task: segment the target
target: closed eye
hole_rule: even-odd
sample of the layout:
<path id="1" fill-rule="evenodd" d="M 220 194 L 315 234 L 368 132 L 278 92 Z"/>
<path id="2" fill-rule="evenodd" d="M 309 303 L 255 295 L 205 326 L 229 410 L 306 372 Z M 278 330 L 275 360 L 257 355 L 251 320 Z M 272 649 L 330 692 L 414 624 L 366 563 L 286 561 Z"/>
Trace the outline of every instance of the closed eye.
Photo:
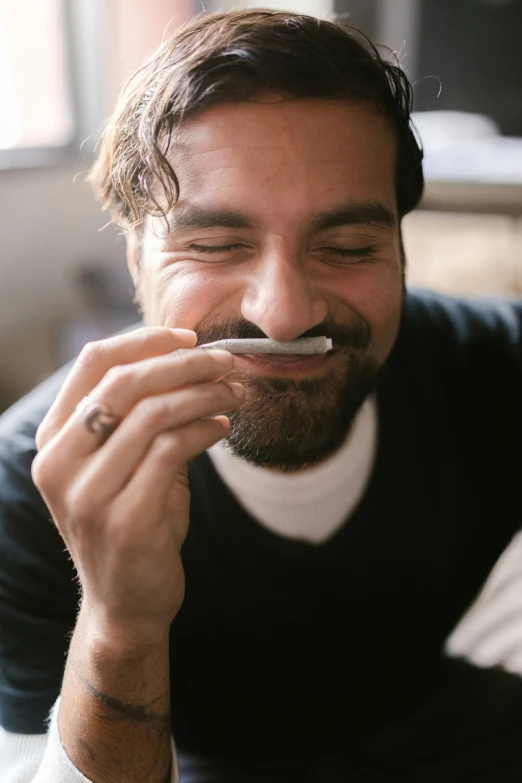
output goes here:
<path id="1" fill-rule="evenodd" d="M 374 246 L 366 246 L 368 247 L 356 248 L 346 248 L 328 247 L 320 248 L 320 250 L 329 254 L 340 256 L 342 257 L 365 258 L 369 257 L 375 254 L 377 248 Z"/>
<path id="2" fill-rule="evenodd" d="M 344 258 L 368 258 L 375 254 L 377 248 L 373 245 L 360 248 L 325 247 L 319 248 L 319 251 L 327 254 Z M 236 243 L 224 245 L 205 245 L 197 243 L 192 243 L 188 246 L 188 250 L 198 253 L 205 254 L 222 254 L 245 249 L 245 245 L 240 243 Z"/>
<path id="3" fill-rule="evenodd" d="M 188 249 L 200 253 L 222 253 L 244 248 L 244 245 L 236 243 L 237 244 L 221 245 L 222 246 L 213 245 L 209 246 L 200 244 L 193 244 L 188 245 Z"/>

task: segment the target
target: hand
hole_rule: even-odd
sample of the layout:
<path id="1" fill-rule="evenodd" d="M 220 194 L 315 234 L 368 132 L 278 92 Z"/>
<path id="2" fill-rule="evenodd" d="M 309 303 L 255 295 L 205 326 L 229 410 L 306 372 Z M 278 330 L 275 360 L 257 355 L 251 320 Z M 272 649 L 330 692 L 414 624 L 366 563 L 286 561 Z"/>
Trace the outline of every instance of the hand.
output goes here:
<path id="1" fill-rule="evenodd" d="M 233 368 L 233 356 L 226 352 L 192 348 L 197 340 L 194 331 L 146 328 L 85 346 L 55 402 L 39 428 L 36 440 L 39 451 L 33 463 L 32 474 L 74 561 L 83 589 L 83 610 L 104 626 L 138 634 L 166 632 L 183 602 L 185 582 L 180 553 L 189 525 L 189 499 L 186 463 L 225 436 L 229 429 L 227 416 L 217 415 L 240 407 L 246 393 L 241 385 L 221 382 Z M 106 441 L 86 429 L 76 407 L 86 394 L 96 403 L 107 406 L 123 420 Z"/>

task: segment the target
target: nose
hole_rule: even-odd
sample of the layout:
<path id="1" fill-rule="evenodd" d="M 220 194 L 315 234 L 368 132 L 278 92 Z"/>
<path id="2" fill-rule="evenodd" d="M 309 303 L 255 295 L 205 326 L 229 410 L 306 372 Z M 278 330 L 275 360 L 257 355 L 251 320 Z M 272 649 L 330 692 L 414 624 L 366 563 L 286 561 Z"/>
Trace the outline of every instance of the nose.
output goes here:
<path id="1" fill-rule="evenodd" d="M 256 324 L 271 340 L 288 341 L 296 338 L 323 321 L 327 315 L 327 304 L 325 299 L 317 289 L 310 268 L 295 254 L 290 255 L 283 247 L 282 240 L 259 258 L 249 279 L 243 296 L 241 308 L 244 319 Z"/>

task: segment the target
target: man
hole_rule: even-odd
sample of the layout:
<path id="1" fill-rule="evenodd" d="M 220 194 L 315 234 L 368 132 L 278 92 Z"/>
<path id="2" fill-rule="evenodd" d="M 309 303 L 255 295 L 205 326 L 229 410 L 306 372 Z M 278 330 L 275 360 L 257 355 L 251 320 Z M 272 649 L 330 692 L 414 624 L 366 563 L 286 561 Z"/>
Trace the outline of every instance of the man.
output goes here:
<path id="1" fill-rule="evenodd" d="M 127 85 L 106 131 L 92 177 L 104 205 L 127 234 L 129 265 L 146 326 L 89 346 L 76 361 L 8 413 L 3 422 L 1 616 L 2 723 L 10 756 L 10 769 L 24 763 L 24 780 L 161 781 L 214 781 L 515 781 L 522 775 L 522 681 L 511 674 L 444 658 L 444 643 L 521 524 L 520 305 L 466 302 L 406 292 L 400 224 L 422 195 L 421 154 L 409 125 L 411 91 L 405 75 L 352 30 L 301 15 L 255 10 L 199 18 L 162 47 Z M 244 355 L 196 347 L 223 338 L 267 338 L 285 342 L 321 334 L 333 340 L 333 350 L 321 355 Z"/>

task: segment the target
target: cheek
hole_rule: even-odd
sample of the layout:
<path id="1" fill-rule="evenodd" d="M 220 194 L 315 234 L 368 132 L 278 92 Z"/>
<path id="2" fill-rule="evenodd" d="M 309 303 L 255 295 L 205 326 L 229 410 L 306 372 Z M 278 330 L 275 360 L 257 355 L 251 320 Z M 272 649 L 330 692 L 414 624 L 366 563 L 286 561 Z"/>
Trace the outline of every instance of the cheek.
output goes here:
<path id="1" fill-rule="evenodd" d="M 399 328 L 402 310 L 403 293 L 401 281 L 387 297 L 378 302 L 375 312 L 374 342 L 375 348 L 375 355 L 379 363 L 383 362 L 389 355 L 396 340 Z"/>
<path id="2" fill-rule="evenodd" d="M 150 309 L 156 325 L 164 325 L 182 328 L 194 329 L 206 318 L 219 309 L 228 296 L 229 292 L 225 282 L 216 281 L 215 276 L 208 275 L 198 272 L 185 271 L 174 274 L 168 274 L 151 288 L 152 307 Z"/>
<path id="3" fill-rule="evenodd" d="M 403 295 L 402 274 L 400 267 L 391 264 L 387 264 L 382 267 L 370 267 L 359 275 L 346 282 L 343 293 L 344 302 L 364 319 L 371 329 L 372 339 L 372 352 L 377 361 L 381 363 L 387 358 L 396 340 L 401 316 Z"/>
<path id="4" fill-rule="evenodd" d="M 375 285 L 373 291 L 369 291 L 368 307 L 369 321 L 372 326 L 375 358 L 381 363 L 387 358 L 391 351 L 397 337 L 402 310 L 403 290 L 401 273 L 389 277 L 385 284 Z"/>

